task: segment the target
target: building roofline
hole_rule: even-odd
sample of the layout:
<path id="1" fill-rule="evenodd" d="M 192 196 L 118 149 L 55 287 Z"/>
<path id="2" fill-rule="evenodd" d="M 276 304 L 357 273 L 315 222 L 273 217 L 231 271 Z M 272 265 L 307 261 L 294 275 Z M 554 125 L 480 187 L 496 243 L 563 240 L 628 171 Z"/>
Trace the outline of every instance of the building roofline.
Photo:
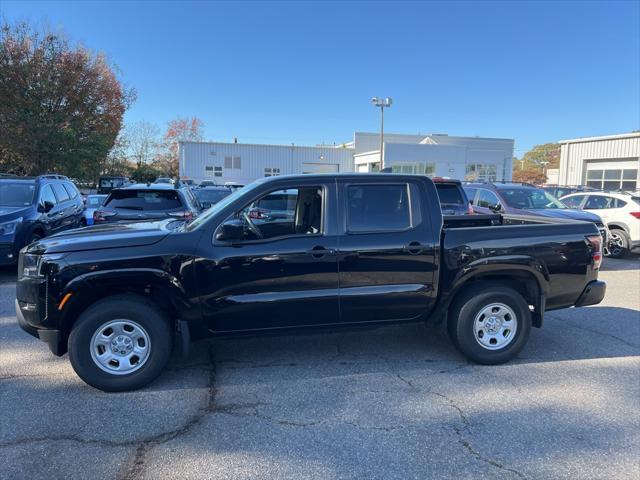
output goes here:
<path id="1" fill-rule="evenodd" d="M 313 146 L 293 144 L 262 144 L 234 142 L 220 142 L 198 141 L 179 141 L 178 144 L 203 144 L 207 145 L 242 146 L 274 147 L 300 148 L 304 148 L 324 150 L 351 150 L 354 148 L 348 146 L 342 147 L 343 144 L 330 145 L 324 146 Z"/>
<path id="2" fill-rule="evenodd" d="M 610 135 L 590 137 L 584 137 L 572 139 L 560 140 L 558 142 L 559 144 L 580 143 L 584 143 L 594 141 L 602 141 L 619 139 L 628 138 L 633 138 L 640 137 L 640 131 L 635 131 L 633 132 L 629 132 L 627 133 Z"/>

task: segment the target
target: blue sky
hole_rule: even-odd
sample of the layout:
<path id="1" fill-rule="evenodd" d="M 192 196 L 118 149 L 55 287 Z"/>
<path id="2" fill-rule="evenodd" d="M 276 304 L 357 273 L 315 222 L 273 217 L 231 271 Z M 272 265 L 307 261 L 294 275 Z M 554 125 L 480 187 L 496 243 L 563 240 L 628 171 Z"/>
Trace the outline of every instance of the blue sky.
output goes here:
<path id="1" fill-rule="evenodd" d="M 198 116 L 204 121 L 207 140 L 230 141 L 237 136 L 240 142 L 313 144 L 349 141 L 354 131 L 378 131 L 380 113 L 369 104 L 372 95 L 391 96 L 395 103 L 385 116 L 385 131 L 400 133 L 442 133 L 514 138 L 518 157 L 535 144 L 573 137 L 620 133 L 640 129 L 640 2 L 390 2 L 231 2 L 37 2 L 0 0 L 0 14 L 10 21 L 25 20 L 54 29 L 63 29 L 72 40 L 105 52 L 120 69 L 121 80 L 138 91 L 138 99 L 126 115 L 126 121 L 149 120 L 163 127 L 173 116 Z"/>

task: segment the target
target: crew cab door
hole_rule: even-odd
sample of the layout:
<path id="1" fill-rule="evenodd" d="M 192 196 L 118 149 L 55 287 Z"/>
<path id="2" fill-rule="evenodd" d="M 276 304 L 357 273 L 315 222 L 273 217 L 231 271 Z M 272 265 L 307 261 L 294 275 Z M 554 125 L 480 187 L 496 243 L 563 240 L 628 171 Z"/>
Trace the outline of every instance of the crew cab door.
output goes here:
<path id="1" fill-rule="evenodd" d="M 209 330 L 216 332 L 333 324 L 339 321 L 337 246 L 335 215 L 335 181 L 311 181 L 299 180 L 295 183 L 278 182 L 278 186 L 249 200 L 217 228 L 212 239 L 203 239 L 212 242 L 206 251 L 207 257 L 196 260 L 196 277 L 199 285 L 203 313 Z M 242 228 L 242 238 L 235 240 L 224 239 L 224 231 Z"/>
<path id="2" fill-rule="evenodd" d="M 341 315 L 343 323 L 356 323 L 419 318 L 429 312 L 435 302 L 434 275 L 439 237 L 432 232 L 428 208 L 441 210 L 434 187 L 421 180 L 391 181 L 387 178 L 378 182 L 372 182 L 370 176 L 361 181 L 350 179 L 338 182 L 339 202 L 339 224 L 341 231 L 339 242 L 339 266 Z M 433 204 L 426 204 L 425 198 L 433 198 Z M 427 187 L 434 190 L 427 196 Z"/>

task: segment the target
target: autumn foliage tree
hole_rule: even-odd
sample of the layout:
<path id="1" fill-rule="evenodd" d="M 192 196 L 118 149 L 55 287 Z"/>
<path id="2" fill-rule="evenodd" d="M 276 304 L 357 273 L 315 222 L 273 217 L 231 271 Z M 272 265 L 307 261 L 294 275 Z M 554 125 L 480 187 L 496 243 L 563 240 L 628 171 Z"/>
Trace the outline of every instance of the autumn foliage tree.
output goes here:
<path id="1" fill-rule="evenodd" d="M 203 141 L 203 123 L 198 117 L 186 118 L 178 117 L 168 123 L 167 128 L 162 140 L 161 153 L 157 156 L 156 166 L 162 170 L 167 176 L 177 177 L 179 173 L 179 141 Z"/>
<path id="2" fill-rule="evenodd" d="M 77 178 L 94 179 L 103 169 L 120 130 L 124 113 L 134 98 L 134 92 L 124 88 L 103 54 L 92 52 L 81 46 L 72 46 L 63 35 L 47 32 L 41 33 L 24 22 L 13 26 L 6 22 L 0 24 L 0 171 L 35 175 L 47 172 L 60 172 Z"/>
<path id="3" fill-rule="evenodd" d="M 513 181 L 530 183 L 538 185 L 546 183 L 547 179 L 545 173 L 548 168 L 558 168 L 560 157 L 560 145 L 555 143 L 546 143 L 548 144 L 537 145 L 523 155 L 522 160 L 514 159 L 512 177 Z"/>

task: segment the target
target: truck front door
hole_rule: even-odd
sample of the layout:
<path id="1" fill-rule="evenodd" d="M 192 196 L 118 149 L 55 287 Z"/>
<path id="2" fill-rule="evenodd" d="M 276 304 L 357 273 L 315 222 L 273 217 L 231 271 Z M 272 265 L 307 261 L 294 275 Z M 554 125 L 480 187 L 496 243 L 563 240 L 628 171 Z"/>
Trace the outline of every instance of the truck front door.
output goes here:
<path id="1" fill-rule="evenodd" d="M 335 225 L 335 181 L 316 181 L 299 181 L 295 184 L 282 185 L 253 199 L 233 214 L 217 229 L 213 239 L 204 239 L 205 242 L 212 242 L 205 253 L 206 257 L 196 260 L 196 274 L 201 292 L 201 303 L 208 328 L 213 332 L 264 329 L 339 323 L 337 252 L 337 237 Z M 230 241 L 220 238 L 220 232 L 226 225 L 243 231 L 241 239 Z"/>

